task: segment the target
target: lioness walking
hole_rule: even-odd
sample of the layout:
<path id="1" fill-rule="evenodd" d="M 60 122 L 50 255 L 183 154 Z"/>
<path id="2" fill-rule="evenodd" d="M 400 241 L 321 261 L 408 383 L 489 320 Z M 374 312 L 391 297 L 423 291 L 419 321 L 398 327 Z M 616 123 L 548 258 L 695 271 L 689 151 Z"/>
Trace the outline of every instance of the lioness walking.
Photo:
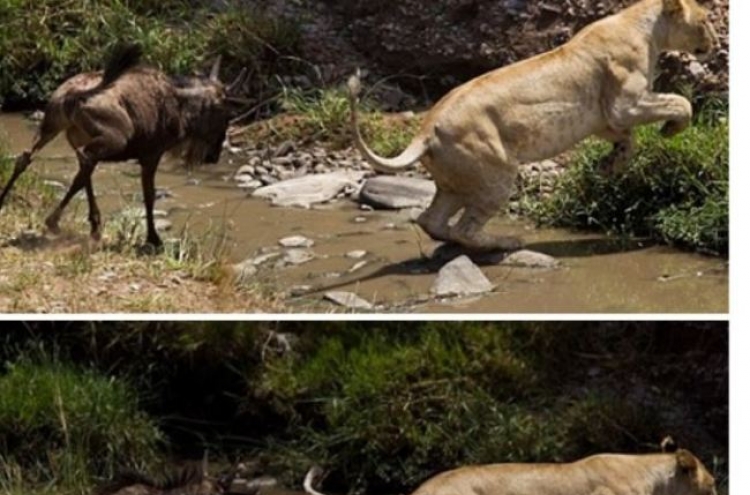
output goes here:
<path id="1" fill-rule="evenodd" d="M 606 454 L 593 455 L 572 463 L 556 464 L 533 464 L 515 463 L 469 466 L 441 473 L 424 482 L 412 495 L 717 495 L 714 478 L 692 453 L 681 448 L 672 453 L 634 455 Z M 324 495 L 312 488 L 312 482 L 320 473 L 319 469 L 310 473 L 305 481 L 305 491 L 311 495 Z"/>
<path id="2" fill-rule="evenodd" d="M 493 235 L 483 231 L 485 224 L 509 199 L 520 164 L 552 157 L 568 149 L 586 137 L 596 135 L 615 144 L 609 159 L 613 168 L 628 160 L 633 146 L 631 129 L 635 126 L 665 120 L 661 133 L 668 137 L 679 133 L 691 123 L 692 109 L 690 102 L 680 95 L 653 93 L 652 88 L 659 53 L 676 49 L 705 58 L 719 43 L 705 9 L 693 0 L 641 0 L 623 11 L 588 25 L 564 45 L 532 58 L 489 72 L 456 88 L 440 100 L 426 116 L 419 132 L 405 151 L 395 158 L 381 158 L 367 146 L 358 130 L 356 105 L 361 83 L 356 75 L 348 81 L 356 144 L 365 158 L 378 172 L 393 173 L 420 161 L 430 172 L 437 186 L 436 194 L 427 210 L 416 221 L 433 239 L 454 242 L 474 250 L 517 249 L 522 245 L 519 239 Z M 463 208 L 463 212 L 454 226 L 448 223 Z"/>

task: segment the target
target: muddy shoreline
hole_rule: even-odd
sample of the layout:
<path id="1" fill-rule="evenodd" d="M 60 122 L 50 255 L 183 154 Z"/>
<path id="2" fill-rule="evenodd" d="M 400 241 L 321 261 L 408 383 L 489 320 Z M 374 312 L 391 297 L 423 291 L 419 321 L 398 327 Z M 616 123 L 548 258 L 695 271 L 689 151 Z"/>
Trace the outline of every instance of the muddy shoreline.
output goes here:
<path id="1" fill-rule="evenodd" d="M 504 265 L 496 258 L 473 259 L 493 288 L 485 293 L 455 297 L 437 297 L 433 289 L 439 270 L 459 254 L 428 238 L 412 221 L 419 209 L 413 206 L 395 210 L 377 209 L 356 201 L 358 187 L 343 188 L 327 202 L 309 204 L 309 208 L 272 206 L 268 200 L 255 197 L 237 178 L 238 169 L 253 164 L 253 152 L 279 155 L 278 150 L 228 148 L 220 164 L 197 169 L 190 178 L 177 163 L 162 163 L 156 181 L 161 193 L 155 207 L 162 211 L 166 237 L 178 234 L 185 227 L 200 237 L 221 231 L 228 236 L 231 262 L 247 267 L 243 283 L 258 284 L 285 301 L 291 312 L 358 311 L 509 313 L 683 312 L 724 313 L 728 304 L 728 270 L 726 260 L 694 254 L 640 240 L 624 241 L 597 234 L 537 228 L 522 218 L 507 216 L 493 218 L 488 228 L 524 238 L 527 249 L 554 257 L 558 265 L 554 269 Z M 126 209 L 142 209 L 137 164 L 101 164 L 95 174 L 94 185 L 106 223 Z M 76 170 L 72 152 L 60 137 L 40 154 L 33 167 L 64 191 Z M 318 157 L 328 163 L 326 169 L 293 165 L 294 153 L 327 153 L 320 148 L 296 150 L 288 152 L 290 175 L 281 179 L 336 172 L 343 166 L 365 177 L 365 169 L 354 153 L 337 152 Z M 6 136 L 12 153 L 20 152 L 30 141 L 36 124 L 17 114 L 1 114 L 0 133 Z M 346 292 L 361 298 L 367 305 L 337 303 L 323 296 L 329 291 Z M 282 238 L 303 237 L 301 244 L 279 245 Z M 266 183 L 276 182 L 279 177 L 271 177 Z"/>

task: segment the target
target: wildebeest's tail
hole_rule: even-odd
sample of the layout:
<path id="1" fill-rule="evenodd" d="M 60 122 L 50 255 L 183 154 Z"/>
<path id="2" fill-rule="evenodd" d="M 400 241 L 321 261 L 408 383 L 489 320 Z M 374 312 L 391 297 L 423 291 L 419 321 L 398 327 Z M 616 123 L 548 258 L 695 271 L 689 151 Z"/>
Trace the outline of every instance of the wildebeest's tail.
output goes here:
<path id="1" fill-rule="evenodd" d="M 142 47 L 138 44 L 120 44 L 115 47 L 111 55 L 104 71 L 102 79 L 99 88 L 104 87 L 112 83 L 128 70 L 139 64 L 143 53 Z"/>
<path id="2" fill-rule="evenodd" d="M 141 46 L 137 44 L 119 44 L 114 49 L 105 68 L 100 81 L 97 85 L 86 90 L 72 93 L 65 96 L 62 103 L 64 112 L 70 115 L 78 105 L 108 87 L 129 70 L 139 64 L 143 52 Z"/>

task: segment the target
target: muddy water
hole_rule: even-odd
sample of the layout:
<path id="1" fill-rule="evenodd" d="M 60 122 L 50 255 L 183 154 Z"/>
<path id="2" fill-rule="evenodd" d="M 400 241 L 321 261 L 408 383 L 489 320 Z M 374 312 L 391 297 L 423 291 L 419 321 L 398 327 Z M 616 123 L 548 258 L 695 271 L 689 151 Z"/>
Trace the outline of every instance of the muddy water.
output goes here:
<path id="1" fill-rule="evenodd" d="M 552 229 L 537 229 L 522 220 L 499 218 L 492 221 L 489 229 L 521 236 L 530 248 L 559 258 L 564 268 L 546 271 L 484 264 L 481 269 L 497 288 L 491 293 L 480 297 L 437 301 L 426 296 L 442 263 L 433 255 L 439 246 L 408 221 L 408 212 L 361 211 L 355 203 L 345 200 L 309 210 L 271 207 L 264 201 L 251 198 L 234 186 L 230 176 L 239 164 L 229 156 L 216 166 L 207 166 L 193 173 L 200 185 L 189 185 L 184 170 L 168 163 L 161 165 L 156 186 L 169 190 L 174 196 L 157 201 L 157 209 L 168 210 L 176 232 L 186 225 L 197 236 L 226 226 L 230 234 L 231 257 L 237 262 L 269 250 L 278 250 L 278 239 L 290 235 L 305 235 L 316 242 L 312 249 L 317 258 L 301 265 L 275 269 L 273 260 L 264 265 L 257 277 L 269 286 L 286 291 L 299 285 L 322 291 L 289 299 L 292 311 L 328 311 L 341 310 L 322 299 L 323 289 L 348 290 L 388 311 L 487 313 L 599 312 L 698 313 L 722 313 L 728 310 L 728 273 L 726 261 L 641 242 L 621 242 L 603 236 Z M 102 164 L 96 172 L 94 183 L 105 220 L 128 202 L 139 206 L 132 193 L 140 191 L 137 165 Z M 46 148 L 34 164 L 48 178 L 68 184 L 76 170 L 71 151 L 60 137 Z M 6 135 L 13 153 L 28 147 L 35 125 L 17 115 L 0 115 L 0 135 Z M 367 250 L 364 267 L 348 272 L 359 261 L 345 256 L 351 250 Z"/>

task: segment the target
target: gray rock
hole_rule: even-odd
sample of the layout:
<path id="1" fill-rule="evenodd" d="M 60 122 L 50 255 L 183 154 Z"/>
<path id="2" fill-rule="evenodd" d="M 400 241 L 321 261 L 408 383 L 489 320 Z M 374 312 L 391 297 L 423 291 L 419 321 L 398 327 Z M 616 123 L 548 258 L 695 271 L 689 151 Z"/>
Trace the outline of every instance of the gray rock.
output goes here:
<path id="1" fill-rule="evenodd" d="M 360 269 L 369 263 L 365 260 L 361 260 L 363 261 L 359 261 L 350 267 L 346 272 L 351 273 Z"/>
<path id="2" fill-rule="evenodd" d="M 274 153 L 274 157 L 281 157 L 290 153 L 295 150 L 295 145 L 293 141 L 287 140 L 279 145 L 276 149 Z"/>
<path id="3" fill-rule="evenodd" d="M 352 259 L 360 259 L 366 256 L 367 252 L 366 250 L 353 250 L 346 253 L 346 257 Z"/>
<path id="4" fill-rule="evenodd" d="M 244 261 L 236 264 L 232 266 L 233 272 L 234 272 L 235 282 L 241 285 L 245 285 L 251 281 L 258 270 L 254 263 L 254 259 L 248 259 Z"/>
<path id="5" fill-rule="evenodd" d="M 260 180 L 254 179 L 246 181 L 240 182 L 239 181 L 238 186 L 239 188 L 247 190 L 254 190 L 264 186 L 263 185 L 263 184 Z"/>
<path id="6" fill-rule="evenodd" d="M 266 262 L 276 258 L 282 255 L 282 253 L 277 251 L 275 252 L 271 252 L 260 255 L 252 259 L 252 265 L 259 266 Z"/>
<path id="7" fill-rule="evenodd" d="M 529 250 L 521 250 L 511 253 L 502 260 L 501 265 L 514 266 L 531 268 L 550 269 L 559 267 L 559 262 L 551 256 L 541 253 Z"/>
<path id="8" fill-rule="evenodd" d="M 312 260 L 315 258 L 315 254 L 311 251 L 307 249 L 292 248 L 287 250 L 284 254 L 283 258 L 282 263 L 288 265 L 298 265 L 303 264 Z"/>
<path id="9" fill-rule="evenodd" d="M 48 187 L 56 189 L 63 191 L 67 190 L 67 186 L 61 182 L 54 180 L 43 180 L 43 184 Z"/>
<path id="10" fill-rule="evenodd" d="M 373 305 L 369 302 L 363 299 L 354 293 L 342 291 L 332 291 L 325 293 L 324 298 L 338 305 L 352 309 L 372 309 Z"/>
<path id="11" fill-rule="evenodd" d="M 250 180 L 252 180 L 253 176 L 255 172 L 255 168 L 251 165 L 247 164 L 238 168 L 234 175 L 234 180 L 240 182 Z"/>
<path id="12" fill-rule="evenodd" d="M 326 174 L 310 175 L 287 180 L 272 185 L 259 188 L 253 192 L 253 196 L 262 198 L 271 199 L 273 205 L 280 206 L 292 206 L 308 208 L 313 204 L 329 201 L 333 199 L 348 186 L 355 186 L 364 176 L 363 172 L 339 171 Z"/>
<path id="13" fill-rule="evenodd" d="M 296 235 L 283 238 L 278 241 L 281 246 L 289 248 L 305 248 L 314 246 L 314 241 L 310 239 L 300 235 Z"/>
<path id="14" fill-rule="evenodd" d="M 154 224 L 157 231 L 162 232 L 170 231 L 173 225 L 171 221 L 165 218 L 157 218 L 154 220 Z"/>
<path id="15" fill-rule="evenodd" d="M 473 263 L 469 257 L 465 255 L 461 255 L 445 265 L 441 268 L 435 281 L 430 291 L 437 296 L 443 296 L 477 294 L 488 292 L 493 289 L 493 284 L 488 280 L 480 269 Z"/>
<path id="16" fill-rule="evenodd" d="M 385 175 L 373 177 L 365 181 L 359 195 L 360 201 L 378 208 L 395 209 L 418 207 L 424 208 L 429 205 L 436 190 L 434 182 L 424 179 Z"/>

